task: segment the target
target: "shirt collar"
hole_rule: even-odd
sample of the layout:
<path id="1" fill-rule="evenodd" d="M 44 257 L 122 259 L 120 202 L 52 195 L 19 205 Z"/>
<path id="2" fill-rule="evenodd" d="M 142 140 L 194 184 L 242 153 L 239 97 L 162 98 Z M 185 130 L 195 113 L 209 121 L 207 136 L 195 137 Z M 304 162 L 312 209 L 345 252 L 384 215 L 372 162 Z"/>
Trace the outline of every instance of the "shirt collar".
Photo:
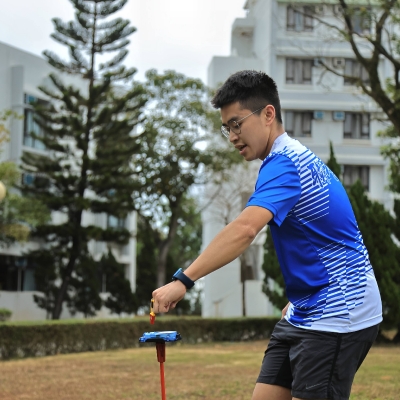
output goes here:
<path id="1" fill-rule="evenodd" d="M 272 147 L 270 153 L 268 154 L 272 154 L 275 150 L 278 145 L 289 136 L 287 134 L 285 131 L 284 133 L 278 136 L 275 140 Z"/>

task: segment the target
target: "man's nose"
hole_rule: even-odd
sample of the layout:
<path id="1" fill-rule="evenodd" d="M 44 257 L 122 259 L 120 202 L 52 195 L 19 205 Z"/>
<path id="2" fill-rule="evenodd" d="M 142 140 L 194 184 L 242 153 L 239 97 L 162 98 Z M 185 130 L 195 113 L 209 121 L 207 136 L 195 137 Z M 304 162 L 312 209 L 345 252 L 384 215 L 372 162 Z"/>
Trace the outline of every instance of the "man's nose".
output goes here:
<path id="1" fill-rule="evenodd" d="M 235 143 L 239 138 L 239 134 L 236 133 L 231 130 L 229 132 L 229 140 L 231 143 Z"/>

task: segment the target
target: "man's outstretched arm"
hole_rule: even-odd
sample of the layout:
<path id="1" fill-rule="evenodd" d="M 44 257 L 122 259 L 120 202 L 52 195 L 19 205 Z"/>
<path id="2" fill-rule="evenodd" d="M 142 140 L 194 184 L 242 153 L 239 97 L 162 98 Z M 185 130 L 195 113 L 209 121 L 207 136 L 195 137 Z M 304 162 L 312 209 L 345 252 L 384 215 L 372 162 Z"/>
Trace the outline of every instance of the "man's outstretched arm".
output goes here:
<path id="1" fill-rule="evenodd" d="M 256 206 L 249 206 L 233 221 L 217 234 L 217 235 L 200 255 L 184 272 L 191 280 L 195 281 L 222 267 L 235 259 L 243 253 L 250 245 L 256 236 L 267 223 L 273 218 L 273 214 L 268 210 L 264 208 Z M 155 301 L 154 306 L 155 312 L 166 312 L 175 307 L 177 302 L 181 300 L 186 292 L 186 287 L 178 280 L 159 288 L 153 292 L 153 297 Z"/>

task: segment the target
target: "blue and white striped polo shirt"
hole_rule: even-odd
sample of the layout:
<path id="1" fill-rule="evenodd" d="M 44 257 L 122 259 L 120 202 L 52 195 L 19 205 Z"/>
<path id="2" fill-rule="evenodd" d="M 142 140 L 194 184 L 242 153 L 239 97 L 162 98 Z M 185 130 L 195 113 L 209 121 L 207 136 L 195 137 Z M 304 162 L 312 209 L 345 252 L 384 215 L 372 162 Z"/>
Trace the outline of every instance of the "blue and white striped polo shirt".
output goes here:
<path id="1" fill-rule="evenodd" d="M 352 332 L 378 324 L 382 319 L 382 309 L 379 291 L 372 267 L 347 194 L 341 183 L 325 164 L 312 152 L 300 143 L 284 133 L 276 139 L 270 153 L 262 163 L 254 193 L 246 205 L 264 207 L 272 212 L 274 217 L 269 224 L 278 258 L 285 282 L 287 296 L 291 303 L 286 318 L 292 325 L 307 329 L 334 332 Z"/>

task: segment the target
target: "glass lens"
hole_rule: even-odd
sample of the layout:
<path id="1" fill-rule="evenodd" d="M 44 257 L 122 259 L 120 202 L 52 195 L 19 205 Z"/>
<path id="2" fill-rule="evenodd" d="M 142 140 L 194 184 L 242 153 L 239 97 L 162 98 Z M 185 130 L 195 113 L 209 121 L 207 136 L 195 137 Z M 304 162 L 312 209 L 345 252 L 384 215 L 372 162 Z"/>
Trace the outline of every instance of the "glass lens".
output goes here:
<path id="1" fill-rule="evenodd" d="M 221 126 L 221 133 L 227 138 L 229 138 L 229 131 L 227 127 L 223 126 Z"/>
<path id="2" fill-rule="evenodd" d="M 240 134 L 241 133 L 240 126 L 238 123 L 239 122 L 234 121 L 230 121 L 229 123 L 229 127 L 231 131 L 237 134 Z"/>

